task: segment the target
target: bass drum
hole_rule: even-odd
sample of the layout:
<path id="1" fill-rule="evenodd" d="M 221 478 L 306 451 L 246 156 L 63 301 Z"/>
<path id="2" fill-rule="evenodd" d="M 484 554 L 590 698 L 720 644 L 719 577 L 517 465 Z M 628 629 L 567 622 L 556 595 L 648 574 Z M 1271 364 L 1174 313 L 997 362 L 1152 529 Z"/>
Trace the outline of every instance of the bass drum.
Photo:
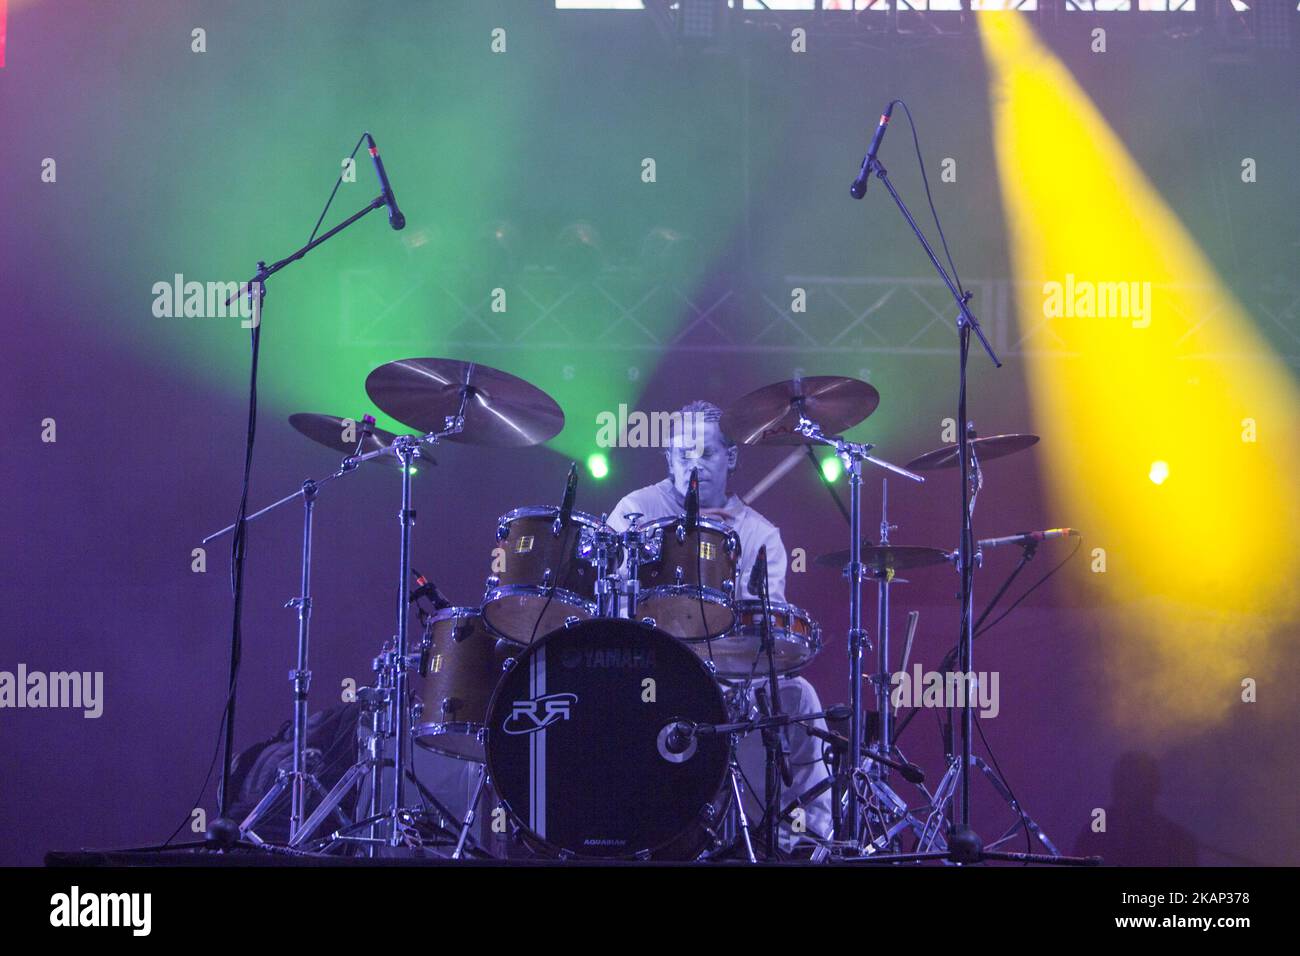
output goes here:
<path id="1" fill-rule="evenodd" d="M 724 735 L 702 735 L 678 743 L 668 739 L 677 721 L 719 724 L 727 719 L 723 696 L 708 668 L 692 651 L 671 636 L 642 622 L 603 618 L 573 624 L 550 633 L 523 650 L 498 685 L 489 706 L 486 750 L 489 773 L 502 802 L 535 850 L 558 857 L 688 860 L 697 857 L 708 845 L 727 805 L 723 789 L 728 769 L 728 741 Z"/>

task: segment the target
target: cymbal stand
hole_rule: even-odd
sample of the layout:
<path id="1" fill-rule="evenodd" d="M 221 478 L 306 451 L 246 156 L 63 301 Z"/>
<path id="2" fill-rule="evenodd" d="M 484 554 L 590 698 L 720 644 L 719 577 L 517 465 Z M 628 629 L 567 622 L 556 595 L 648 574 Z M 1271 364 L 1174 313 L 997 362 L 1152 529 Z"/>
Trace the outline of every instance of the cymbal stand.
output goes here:
<path id="1" fill-rule="evenodd" d="M 856 769 L 863 745 L 863 721 L 862 665 L 864 646 L 870 643 L 862 623 L 862 583 L 864 569 L 861 560 L 861 501 L 862 463 L 866 461 L 922 483 L 923 477 L 870 455 L 874 445 L 847 441 L 843 437 L 825 435 L 820 426 L 802 414 L 802 399 L 795 399 L 801 415 L 795 430 L 811 442 L 832 447 L 843 463 L 849 478 L 850 491 L 849 630 L 850 715 L 849 752 L 853 758 L 843 762 L 842 771 L 851 775 Z M 842 832 L 835 834 L 838 840 L 845 841 L 856 851 L 860 841 L 861 819 L 859 794 L 850 777 L 846 791 L 847 804 L 842 821 Z"/>
<path id="2" fill-rule="evenodd" d="M 412 467 L 423 445 L 433 446 L 443 439 L 464 430 L 464 411 L 469 389 L 464 388 L 457 414 L 445 417 L 444 429 L 419 436 L 397 436 L 390 446 L 353 458 L 358 464 L 389 454 L 396 456 L 401 464 L 400 560 L 397 593 L 397 631 L 394 641 L 386 643 L 374 666 L 380 678 L 375 689 L 382 712 L 375 715 L 370 753 L 347 771 L 290 842 L 292 846 L 301 845 L 339 805 L 352 785 L 368 774 L 371 779 L 369 825 L 371 854 L 378 841 L 395 848 L 404 844 L 405 785 L 408 777 L 411 718 L 409 672 L 418 669 L 421 653 L 418 648 L 412 653 L 408 638 L 409 607 L 407 585 L 411 575 L 411 531 L 417 514 L 412 507 Z M 394 739 L 393 790 L 387 810 L 382 810 L 381 785 L 384 766 L 382 740 Z M 387 824 L 387 835 L 379 833 L 383 823 Z"/>
<path id="3" fill-rule="evenodd" d="M 889 762 L 867 759 L 865 771 L 860 766 L 850 784 L 856 790 L 859 778 L 865 786 L 864 826 L 867 832 L 859 846 L 870 852 L 890 849 L 899 834 L 910 828 L 919 840 L 925 825 L 891 786 L 888 781 L 890 766 Z M 870 572 L 877 585 L 877 670 L 869 677 L 874 687 L 878 720 L 881 755 L 887 761 L 896 756 L 902 759 L 895 744 L 894 722 L 891 701 L 890 591 L 895 579 L 895 569 L 888 567 Z M 888 520 L 888 492 L 887 479 L 882 479 L 881 517 L 879 546 L 888 548 L 890 531 L 898 528 Z M 873 809 L 882 830 L 878 836 L 869 822 Z"/>
<path id="4" fill-rule="evenodd" d="M 239 824 L 240 836 L 256 844 L 263 843 L 253 828 L 271 811 L 287 790 L 290 794 L 289 839 L 291 846 L 304 821 L 309 788 L 324 797 L 324 788 L 307 765 L 307 738 L 308 700 L 311 672 L 309 668 L 310 626 L 312 608 L 311 587 L 312 535 L 315 502 L 324 485 L 356 470 L 362 459 L 356 455 L 345 458 L 337 470 L 320 480 L 306 479 L 299 490 L 278 500 L 244 519 L 245 525 L 298 498 L 302 499 L 304 507 L 300 573 L 300 595 L 287 601 L 285 606 L 296 610 L 298 619 L 296 663 L 289 675 L 292 686 L 292 762 L 290 770 L 280 772 L 272 786 Z M 204 544 L 235 530 L 238 525 L 232 524 L 201 539 Z M 366 415 L 361 424 L 363 442 L 367 430 L 373 426 L 374 419 Z"/>

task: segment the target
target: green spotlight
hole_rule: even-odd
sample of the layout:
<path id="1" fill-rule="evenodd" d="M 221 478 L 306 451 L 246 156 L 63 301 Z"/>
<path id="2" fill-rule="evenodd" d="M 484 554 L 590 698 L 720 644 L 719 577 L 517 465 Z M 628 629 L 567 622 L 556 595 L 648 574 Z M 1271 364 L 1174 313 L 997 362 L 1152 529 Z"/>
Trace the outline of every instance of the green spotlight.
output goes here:
<path id="1" fill-rule="evenodd" d="M 842 465 L 839 458 L 833 454 L 821 460 L 821 469 L 823 476 L 827 482 L 832 483 L 838 480 L 843 471 Z"/>
<path id="2" fill-rule="evenodd" d="M 593 453 L 588 458 L 586 463 L 590 474 L 594 479 L 601 480 L 608 476 L 609 472 L 609 465 L 607 457 L 602 453 Z"/>

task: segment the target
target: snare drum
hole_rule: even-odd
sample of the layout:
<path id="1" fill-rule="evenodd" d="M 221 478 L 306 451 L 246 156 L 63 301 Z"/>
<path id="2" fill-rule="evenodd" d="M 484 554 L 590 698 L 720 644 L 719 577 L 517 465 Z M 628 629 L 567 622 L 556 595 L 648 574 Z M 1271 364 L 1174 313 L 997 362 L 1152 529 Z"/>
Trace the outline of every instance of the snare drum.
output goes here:
<path id="1" fill-rule="evenodd" d="M 478 607 L 452 607 L 436 612 L 430 621 L 426 643 L 422 645 L 419 676 L 415 680 L 417 696 L 413 722 L 413 738 L 417 744 L 429 750 L 448 756 L 480 762 L 484 761 L 483 730 L 489 702 L 502 673 L 505 660 L 514 652 L 512 645 L 498 640 L 482 623 Z"/>
<path id="2" fill-rule="evenodd" d="M 701 516 L 695 531 L 687 534 L 685 517 L 667 517 L 642 525 L 641 561 L 638 572 L 640 592 L 635 611 L 636 619 L 652 618 L 656 627 L 684 641 L 698 641 L 728 633 L 736 622 L 732 607 L 736 574 L 741 549 L 738 535 L 724 522 Z"/>
<path id="3" fill-rule="evenodd" d="M 496 635 L 518 644 L 527 644 L 564 624 L 567 618 L 588 619 L 596 614 L 595 598 L 597 574 L 592 562 L 595 548 L 592 543 L 602 524 L 596 517 L 574 511 L 568 524 L 562 527 L 559 522 L 560 508 L 549 506 L 517 508 L 499 518 L 491 574 L 487 581 L 482 610 L 483 620 Z"/>
<path id="4" fill-rule="evenodd" d="M 729 633 L 708 643 L 692 643 L 690 647 L 705 660 L 712 660 L 719 677 L 735 679 L 766 678 L 768 671 L 767 655 L 761 652 L 763 636 L 763 612 L 761 599 L 743 599 L 735 602 L 736 625 Z M 771 624 L 776 669 L 779 676 L 793 675 L 810 663 L 822 647 L 821 628 L 804 609 L 782 602 L 770 602 Z"/>

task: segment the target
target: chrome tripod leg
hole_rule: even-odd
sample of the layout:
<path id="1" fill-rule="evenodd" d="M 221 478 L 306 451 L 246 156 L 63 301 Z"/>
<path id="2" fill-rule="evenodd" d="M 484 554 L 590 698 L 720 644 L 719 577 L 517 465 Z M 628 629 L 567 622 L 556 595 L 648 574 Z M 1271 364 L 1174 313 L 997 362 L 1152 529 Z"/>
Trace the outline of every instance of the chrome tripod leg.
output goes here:
<path id="1" fill-rule="evenodd" d="M 325 798 L 317 806 L 288 845 L 295 848 L 303 844 L 319 827 L 324 821 L 341 803 L 348 791 L 362 779 L 370 770 L 369 763 L 365 762 L 352 766 L 340 779 Z"/>
<path id="2" fill-rule="evenodd" d="M 940 838 L 949 807 L 959 779 L 959 758 L 954 757 L 950 759 L 948 768 L 936 788 L 931 803 L 931 810 L 927 818 L 917 849 L 920 853 L 930 850 L 935 841 Z"/>
<path id="3" fill-rule="evenodd" d="M 478 777 L 474 791 L 465 814 L 456 847 L 452 855 L 451 859 L 461 859 L 463 851 L 470 829 L 476 818 L 478 805 L 488 780 L 485 764 L 480 764 Z"/>
<path id="4" fill-rule="evenodd" d="M 884 833 L 866 841 L 866 852 L 871 853 L 877 851 L 888 851 L 896 837 L 910 829 L 918 841 L 918 849 L 925 834 L 925 825 L 908 807 L 905 801 L 882 779 L 867 775 L 867 785 L 870 795 L 874 800 L 868 800 L 866 809 L 870 810 L 874 806 L 884 825 Z M 894 822 L 889 822 L 891 816 Z"/>
<path id="5" fill-rule="evenodd" d="M 252 828 L 281 796 L 288 787 L 289 772 L 281 771 L 275 784 L 266 793 L 240 824 L 241 835 L 252 842 L 259 844 L 263 842 Z"/>
<path id="6" fill-rule="evenodd" d="M 757 862 L 751 836 L 749 821 L 743 805 L 743 796 L 740 780 L 741 775 L 737 755 L 737 737 L 733 734 L 731 739 L 728 770 L 731 784 L 732 794 L 738 817 L 739 828 L 745 847 L 747 859 L 752 863 Z"/>
<path id="7" fill-rule="evenodd" d="M 1036 822 L 1023 809 L 1002 780 L 986 762 L 978 756 L 972 756 L 972 763 L 981 770 L 990 783 L 1012 810 L 1018 815 L 1019 819 L 1001 838 L 989 844 L 985 849 L 996 849 L 999 845 L 1008 840 L 1023 826 L 1042 843 L 1052 856 L 1061 856 L 1060 851 L 1049 839 Z"/>

